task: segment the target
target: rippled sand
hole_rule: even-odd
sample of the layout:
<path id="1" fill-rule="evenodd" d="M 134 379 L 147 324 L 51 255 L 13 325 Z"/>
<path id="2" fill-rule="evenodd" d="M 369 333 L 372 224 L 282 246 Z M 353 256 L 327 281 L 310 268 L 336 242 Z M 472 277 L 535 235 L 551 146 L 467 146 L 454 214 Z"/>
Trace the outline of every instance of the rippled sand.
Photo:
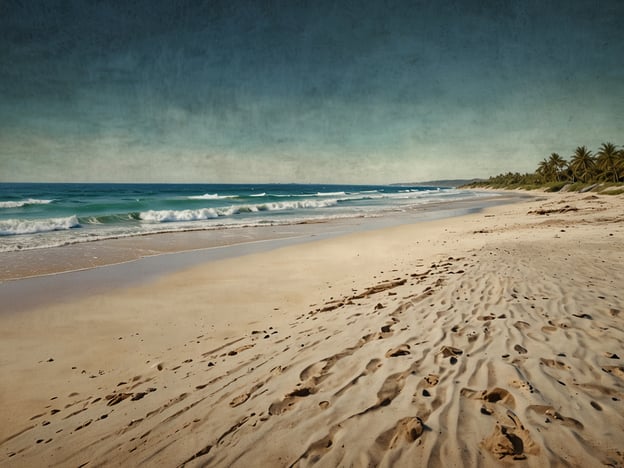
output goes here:
<path id="1" fill-rule="evenodd" d="M 203 265 L 141 285 L 0 318 L 0 410 L 4 420 L 0 428 L 0 464 L 11 466 L 71 465 L 264 466 L 484 466 L 623 466 L 624 454 L 624 197 L 583 194 L 554 194 L 533 201 L 492 208 L 473 215 L 340 237 Z"/>

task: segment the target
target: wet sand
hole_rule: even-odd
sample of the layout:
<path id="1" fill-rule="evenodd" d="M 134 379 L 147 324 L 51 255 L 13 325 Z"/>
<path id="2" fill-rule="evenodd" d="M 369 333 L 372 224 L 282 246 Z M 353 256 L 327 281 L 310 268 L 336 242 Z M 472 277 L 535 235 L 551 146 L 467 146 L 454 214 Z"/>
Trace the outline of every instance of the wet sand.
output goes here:
<path id="1" fill-rule="evenodd" d="M 261 248 L 237 248 L 246 244 L 284 240 L 271 243 L 276 246 L 298 243 L 357 232 L 456 216 L 474 212 L 487 207 L 511 203 L 531 196 L 523 193 L 494 193 L 483 196 L 487 192 L 481 191 L 481 197 L 473 199 L 431 203 L 374 217 L 339 218 L 331 220 L 303 222 L 289 225 L 270 225 L 262 227 L 246 227 L 153 234 L 72 244 L 60 247 L 7 252 L 0 252 L 0 284 L 4 281 L 72 271 L 77 271 L 134 261 L 142 258 L 180 252 L 195 252 L 196 262 L 173 260 L 159 265 L 157 273 L 173 271 L 182 267 L 220 258 L 232 257 L 246 254 L 250 251 L 257 251 Z M 222 248 L 223 252 L 217 256 L 210 252 L 202 255 L 202 251 Z M 175 266 L 167 269 L 167 263 Z"/>
<path id="2" fill-rule="evenodd" d="M 504 466 L 623 466 L 624 435 L 624 197 L 583 194 L 544 194 L 540 198 L 457 217 L 354 233 L 181 268 L 133 285 L 0 315 L 0 409 L 4 420 L 0 429 L 0 463 L 12 466 L 54 465 L 293 466 Z"/>

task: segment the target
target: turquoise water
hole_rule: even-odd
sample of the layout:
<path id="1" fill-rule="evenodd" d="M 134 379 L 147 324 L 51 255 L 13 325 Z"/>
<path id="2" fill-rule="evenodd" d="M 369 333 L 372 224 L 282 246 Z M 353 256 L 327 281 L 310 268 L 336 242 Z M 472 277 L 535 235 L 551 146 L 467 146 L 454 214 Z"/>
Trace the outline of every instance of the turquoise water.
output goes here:
<path id="1" fill-rule="evenodd" d="M 9 251 L 57 246 L 102 239 L 142 235 L 152 233 L 195 230 L 228 229 L 244 226 L 255 226 L 296 223 L 340 218 L 380 216 L 389 211 L 400 211 L 428 203 L 473 198 L 479 195 L 473 192 L 447 188 L 401 186 L 259 184 L 251 185 L 210 184 L 0 184 L 0 251 Z"/>

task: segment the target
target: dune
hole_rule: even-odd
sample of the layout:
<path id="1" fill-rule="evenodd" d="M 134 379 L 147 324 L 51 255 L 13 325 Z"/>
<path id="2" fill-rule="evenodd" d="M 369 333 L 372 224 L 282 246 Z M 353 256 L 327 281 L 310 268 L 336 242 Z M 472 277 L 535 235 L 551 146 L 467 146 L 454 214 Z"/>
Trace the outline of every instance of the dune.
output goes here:
<path id="1" fill-rule="evenodd" d="M 7 466 L 310 466 L 624 466 L 624 196 L 569 194 L 541 194 L 532 200 L 490 208 L 471 215 L 359 233 L 204 264 L 140 284 L 0 316 L 0 464 Z"/>

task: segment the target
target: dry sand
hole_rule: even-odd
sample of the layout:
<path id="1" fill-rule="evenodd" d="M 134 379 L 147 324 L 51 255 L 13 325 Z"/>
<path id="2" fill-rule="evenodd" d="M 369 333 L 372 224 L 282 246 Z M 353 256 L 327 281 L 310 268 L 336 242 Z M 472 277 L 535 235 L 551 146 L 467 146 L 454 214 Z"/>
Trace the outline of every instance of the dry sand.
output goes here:
<path id="1" fill-rule="evenodd" d="M 0 317 L 0 466 L 130 466 L 141 465 L 188 466 L 460 466 L 624 466 L 624 197 L 583 194 L 545 195 L 537 200 L 492 208 L 478 214 L 350 235 L 202 265 L 143 285 Z"/>

